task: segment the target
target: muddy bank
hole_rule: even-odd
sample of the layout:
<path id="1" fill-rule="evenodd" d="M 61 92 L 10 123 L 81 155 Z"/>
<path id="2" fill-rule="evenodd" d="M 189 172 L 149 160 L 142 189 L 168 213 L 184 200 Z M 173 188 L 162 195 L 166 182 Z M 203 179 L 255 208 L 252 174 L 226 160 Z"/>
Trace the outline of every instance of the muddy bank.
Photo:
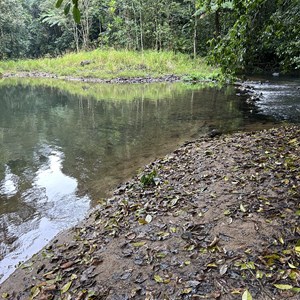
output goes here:
<path id="1" fill-rule="evenodd" d="M 60 235 L 37 255 L 21 266 L 0 288 L 0 295 L 7 299 L 240 299 L 250 293 L 254 299 L 298 299 L 300 283 L 300 229 L 299 224 L 300 172 L 300 127 L 288 126 L 259 132 L 228 135 L 212 138 L 204 138 L 184 145 L 169 155 L 146 166 L 142 173 L 116 189 L 112 198 L 101 200 L 98 208 L 94 210 L 86 220 L 74 228 Z"/>
<path id="2" fill-rule="evenodd" d="M 75 81 L 87 82 L 96 83 L 101 83 L 122 84 L 135 83 L 170 82 L 177 82 L 181 80 L 181 77 L 173 74 L 166 75 L 159 77 L 137 77 L 133 78 L 127 77 L 122 77 L 110 79 L 92 78 L 81 77 L 63 76 L 56 76 L 58 75 L 42 72 L 19 72 L 17 73 L 9 73 L 3 74 L 2 78 L 46 78 L 58 79 L 62 80 Z"/>

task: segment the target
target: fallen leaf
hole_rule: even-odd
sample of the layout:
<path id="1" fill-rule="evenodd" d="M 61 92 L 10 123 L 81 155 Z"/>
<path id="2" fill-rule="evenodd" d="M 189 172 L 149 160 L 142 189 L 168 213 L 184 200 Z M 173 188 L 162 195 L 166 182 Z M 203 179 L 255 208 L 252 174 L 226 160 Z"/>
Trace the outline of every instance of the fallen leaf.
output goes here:
<path id="1" fill-rule="evenodd" d="M 133 240 L 136 236 L 136 234 L 137 233 L 131 232 L 127 234 L 126 233 L 126 238 L 129 240 Z"/>
<path id="2" fill-rule="evenodd" d="M 219 238 L 215 236 L 213 240 L 209 245 L 209 247 L 213 247 L 219 242 Z"/>
<path id="3" fill-rule="evenodd" d="M 245 213 L 247 210 L 241 202 L 240 206 L 240 210 Z"/>
<path id="4" fill-rule="evenodd" d="M 22 269 L 29 268 L 33 266 L 33 262 L 31 262 L 27 263 L 21 264 L 20 268 Z"/>
<path id="5" fill-rule="evenodd" d="M 2 293 L 2 298 L 6 299 L 7 298 L 9 297 L 9 294 L 7 293 Z"/>
<path id="6" fill-rule="evenodd" d="M 286 284 L 274 284 L 274 285 L 277 289 L 284 290 L 289 290 L 293 288 L 293 286 Z"/>
<path id="7" fill-rule="evenodd" d="M 140 242 L 138 242 L 132 243 L 132 246 L 135 247 L 140 247 L 146 244 L 146 242 L 144 241 Z"/>
<path id="8" fill-rule="evenodd" d="M 290 263 L 288 263 L 289 267 L 292 269 L 296 269 L 298 268 L 294 265 Z"/>
<path id="9" fill-rule="evenodd" d="M 224 264 L 226 265 L 222 265 L 220 269 L 220 274 L 221 276 L 225 274 L 226 273 L 228 269 L 228 265 Z"/>
<path id="10" fill-rule="evenodd" d="M 289 144 L 293 144 L 297 143 L 297 138 L 295 138 L 293 139 L 288 142 Z"/>
<path id="11" fill-rule="evenodd" d="M 192 289 L 193 288 L 186 288 L 182 290 L 181 293 L 182 294 L 187 294 L 191 293 Z"/>
<path id="12" fill-rule="evenodd" d="M 151 215 L 147 215 L 145 219 L 146 222 L 149 223 L 152 221 L 152 216 Z"/>
<path id="13" fill-rule="evenodd" d="M 138 222 L 142 225 L 145 225 L 149 223 L 144 219 L 140 218 L 139 220 L 138 218 Z"/>
<path id="14" fill-rule="evenodd" d="M 29 299 L 33 299 L 38 296 L 41 290 L 39 286 L 33 286 L 35 287 L 31 288 L 31 298 Z"/>
<path id="15" fill-rule="evenodd" d="M 242 300 L 252 300 L 252 296 L 250 292 L 247 290 L 246 289 L 242 296 Z"/>
<path id="16" fill-rule="evenodd" d="M 66 269 L 74 265 L 74 262 L 72 261 L 68 261 L 70 262 L 67 262 L 61 265 L 62 270 L 63 269 Z"/>
<path id="17" fill-rule="evenodd" d="M 257 270 L 256 274 L 256 278 L 258 279 L 262 279 L 264 274 L 261 270 Z"/>
<path id="18" fill-rule="evenodd" d="M 156 274 L 154 276 L 154 280 L 158 283 L 163 283 L 164 281 L 162 277 L 160 275 Z"/>
<path id="19" fill-rule="evenodd" d="M 73 281 L 72 280 L 70 281 L 63 286 L 61 290 L 61 292 L 62 294 L 67 292 L 70 288 L 72 284 Z"/>

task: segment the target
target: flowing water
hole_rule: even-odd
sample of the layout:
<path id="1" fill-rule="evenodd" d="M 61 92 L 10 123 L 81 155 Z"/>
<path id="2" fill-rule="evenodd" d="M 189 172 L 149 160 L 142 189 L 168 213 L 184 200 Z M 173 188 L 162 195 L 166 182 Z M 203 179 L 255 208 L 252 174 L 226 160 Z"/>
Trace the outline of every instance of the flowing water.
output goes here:
<path id="1" fill-rule="evenodd" d="M 235 95 L 235 90 L 231 87 L 227 88 L 188 86 L 183 84 L 109 85 L 79 83 L 49 82 L 24 80 L 4 80 L 0 82 L 0 281 L 8 277 L 19 263 L 27 259 L 39 250 L 60 231 L 72 226 L 82 219 L 89 209 L 95 206 L 100 198 L 108 196 L 111 189 L 137 172 L 144 164 L 173 150 L 184 141 L 197 138 L 215 128 L 222 132 L 229 132 L 261 128 L 272 124 L 272 118 L 268 117 L 273 114 L 266 101 L 262 102 L 258 113 L 249 108 L 243 98 Z M 272 93 L 267 89 L 261 89 L 266 98 Z M 299 98 L 293 102 L 299 109 Z M 299 111 L 296 118 L 299 122 Z M 276 101 L 276 107 L 281 106 Z"/>
<path id="2" fill-rule="evenodd" d="M 256 103 L 257 108 L 262 115 L 266 116 L 270 116 L 275 119 L 281 121 L 286 121 L 291 122 L 300 123 L 300 78 L 276 77 L 270 78 L 256 78 L 252 81 L 249 82 L 249 86 L 253 89 L 260 95 L 260 101 Z"/>

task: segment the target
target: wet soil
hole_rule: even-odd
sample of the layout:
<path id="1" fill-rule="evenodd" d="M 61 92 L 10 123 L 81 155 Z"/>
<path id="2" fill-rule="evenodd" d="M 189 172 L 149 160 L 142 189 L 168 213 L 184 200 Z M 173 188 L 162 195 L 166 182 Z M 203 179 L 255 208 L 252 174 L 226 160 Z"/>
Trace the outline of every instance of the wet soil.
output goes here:
<path id="1" fill-rule="evenodd" d="M 120 77 L 111 79 L 91 78 L 83 77 L 61 76 L 56 76 L 58 75 L 42 72 L 19 72 L 17 73 L 7 73 L 2 76 L 2 78 L 12 78 L 16 77 L 21 78 L 49 78 L 65 80 L 70 81 L 76 81 L 96 83 L 109 83 L 113 84 L 124 83 L 124 84 L 137 83 L 172 82 L 176 82 L 181 80 L 181 77 L 173 74 L 166 75 L 159 77 L 136 77 L 132 78 L 126 77 Z"/>
<path id="2" fill-rule="evenodd" d="M 300 228 L 299 224 L 300 174 L 300 126 L 286 126 L 262 131 L 202 138 L 185 144 L 170 154 L 145 167 L 142 173 L 117 188 L 111 198 L 99 200 L 99 204 L 81 224 L 61 234 L 39 253 L 18 268 L 0 287 L 0 295 L 7 299 L 201 299 L 299 299 L 300 281 Z"/>

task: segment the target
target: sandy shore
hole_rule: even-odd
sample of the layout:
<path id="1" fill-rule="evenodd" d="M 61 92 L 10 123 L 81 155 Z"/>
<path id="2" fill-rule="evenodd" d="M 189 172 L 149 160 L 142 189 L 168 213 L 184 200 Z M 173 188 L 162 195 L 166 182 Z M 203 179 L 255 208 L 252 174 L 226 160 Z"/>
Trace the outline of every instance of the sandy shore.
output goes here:
<path id="1" fill-rule="evenodd" d="M 194 299 L 242 299 L 242 296 L 255 299 L 299 299 L 300 281 L 300 229 L 299 224 L 300 206 L 300 128 L 295 125 L 250 133 L 240 133 L 212 138 L 203 138 L 186 144 L 167 156 L 145 167 L 141 174 L 116 189 L 112 198 L 103 200 L 84 222 L 58 236 L 45 248 L 15 271 L 0 287 L 0 295 L 5 299 Z"/>

